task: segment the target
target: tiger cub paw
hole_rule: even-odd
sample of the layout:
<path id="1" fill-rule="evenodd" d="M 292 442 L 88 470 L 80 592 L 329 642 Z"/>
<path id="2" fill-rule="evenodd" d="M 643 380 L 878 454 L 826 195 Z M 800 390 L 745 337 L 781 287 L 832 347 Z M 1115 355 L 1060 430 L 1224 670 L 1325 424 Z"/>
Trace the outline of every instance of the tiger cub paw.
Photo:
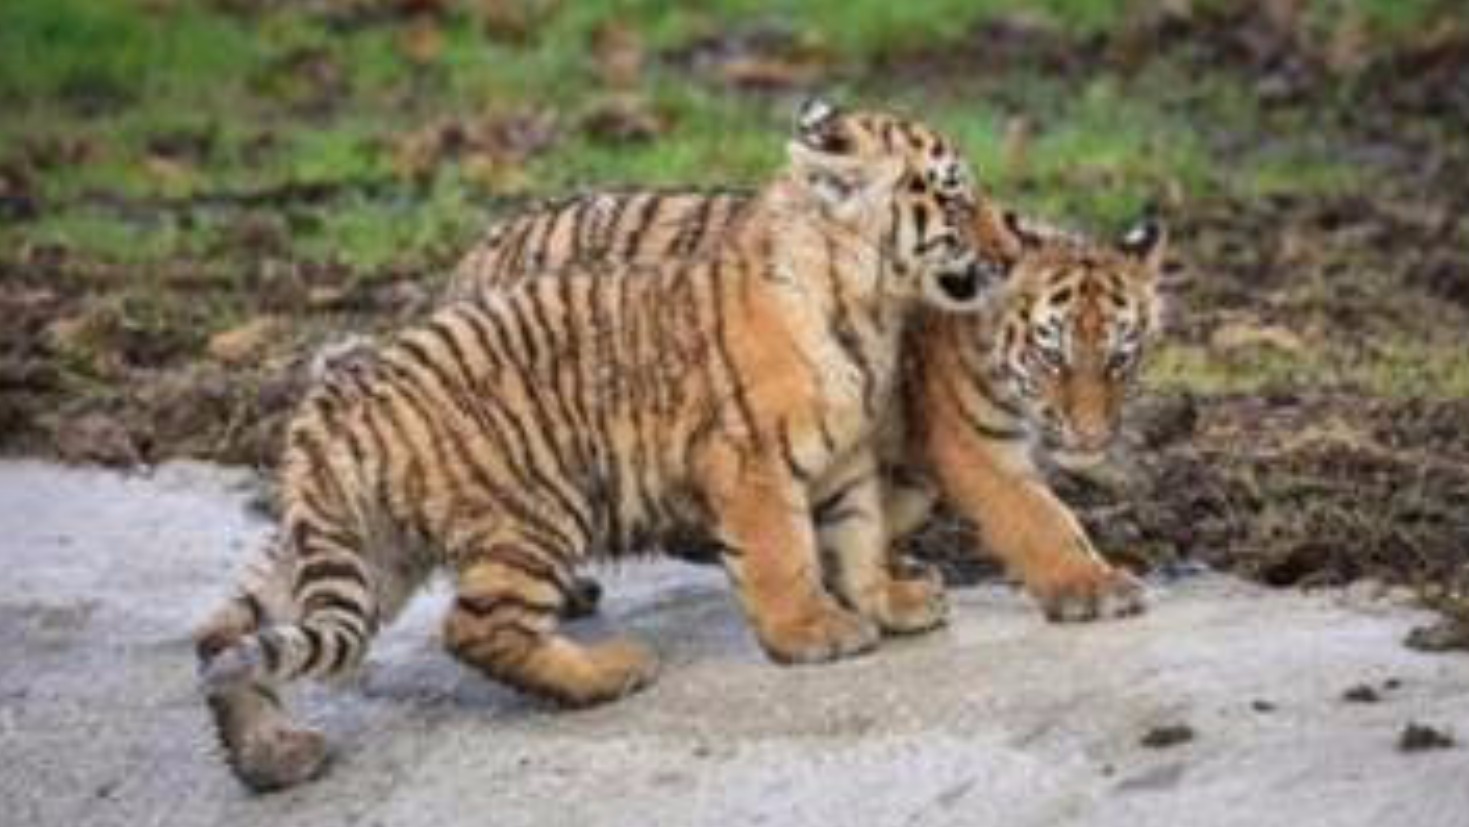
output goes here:
<path id="1" fill-rule="evenodd" d="M 875 618 L 882 631 L 889 634 L 915 634 L 933 630 L 946 623 L 948 615 L 948 603 L 942 581 L 935 571 L 930 570 L 916 577 L 892 578 L 887 582 Z"/>
<path id="2" fill-rule="evenodd" d="M 1054 572 L 1048 578 L 1027 581 L 1027 588 L 1040 604 L 1047 618 L 1053 622 L 1067 623 L 1119 618 L 1142 613 L 1146 608 L 1146 591 L 1142 582 L 1125 570 L 1089 561 L 1087 565 L 1071 567 L 1063 572 Z"/>
<path id="3" fill-rule="evenodd" d="M 229 762 L 235 774 L 244 785 L 256 792 L 272 792 L 295 786 L 315 778 L 323 772 L 328 762 L 329 754 L 326 740 L 321 733 L 308 729 L 278 728 L 251 738 L 237 751 L 229 754 Z"/>
<path id="4" fill-rule="evenodd" d="M 638 641 L 628 638 L 617 638 L 586 647 L 587 668 L 577 684 L 569 688 L 560 699 L 564 705 L 575 707 L 589 706 L 619 699 L 645 688 L 656 680 L 659 670 L 659 660 L 650 648 Z"/>
<path id="5" fill-rule="evenodd" d="M 872 650 L 879 641 L 879 631 L 872 622 L 857 614 L 840 609 L 832 605 L 810 610 L 780 624 L 768 624 L 759 634 L 761 645 L 772 660 L 787 665 L 826 662 L 856 655 Z"/>

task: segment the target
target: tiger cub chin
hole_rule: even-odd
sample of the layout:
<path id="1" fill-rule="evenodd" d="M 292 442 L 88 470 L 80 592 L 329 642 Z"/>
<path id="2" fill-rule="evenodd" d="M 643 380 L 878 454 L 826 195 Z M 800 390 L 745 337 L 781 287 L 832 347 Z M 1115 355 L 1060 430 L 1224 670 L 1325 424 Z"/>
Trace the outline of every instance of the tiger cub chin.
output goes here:
<path id="1" fill-rule="evenodd" d="M 717 548 L 756 638 L 771 658 L 782 663 L 821 662 L 870 650 L 881 632 L 912 632 L 942 623 L 945 604 L 935 583 L 890 576 L 873 434 L 895 401 L 902 335 L 919 306 L 973 311 L 1001 272 L 974 230 L 979 198 L 963 158 L 945 138 L 917 123 L 874 113 L 846 113 L 819 102 L 802 110 L 784 169 L 751 200 L 739 221 L 700 256 L 584 267 L 448 307 L 319 380 L 289 426 L 281 471 L 280 531 L 232 598 L 205 623 L 196 637 L 205 691 L 231 767 L 249 787 L 272 790 L 305 780 L 321 769 L 326 751 L 321 736 L 290 721 L 277 691 L 292 680 L 346 675 L 362 660 L 371 639 L 435 569 L 449 572 L 457 593 L 444 624 L 444 644 L 461 662 L 511 686 L 570 705 L 598 704 L 635 691 L 653 679 L 656 659 L 644 645 L 624 637 L 587 645 L 557 633 L 583 559 L 644 549 L 660 537 L 702 535 Z M 812 512 L 848 515 L 849 524 L 826 523 L 824 531 L 841 533 L 833 596 L 824 585 Z"/>
<path id="2" fill-rule="evenodd" d="M 1020 578 L 1051 619 L 1066 621 L 1131 614 L 1143 609 L 1145 595 L 1135 579 L 1103 561 L 1070 511 L 1052 493 L 1033 464 L 1033 450 L 1045 450 L 1063 466 L 1097 463 L 1118 429 L 1123 399 L 1134 385 L 1139 362 L 1158 325 L 1157 277 L 1166 247 L 1165 230 L 1154 221 L 1143 221 L 1114 244 L 1102 243 L 1021 219 L 985 201 L 975 213 L 975 232 L 986 248 L 1010 264 L 1012 273 L 984 314 L 957 316 L 923 311 L 906 339 L 901 374 L 906 402 L 885 424 L 880 452 L 885 478 L 885 508 L 894 537 L 915 530 L 931 516 L 936 493 L 980 527 L 987 548 Z M 450 297 L 491 296 L 530 278 L 550 277 L 566 265 L 590 261 L 641 261 L 703 254 L 741 221 L 753 202 L 745 191 L 617 191 L 586 195 L 509 218 L 492 226 L 482 241 L 461 260 L 449 287 Z M 601 589 L 585 577 L 570 608 L 576 614 L 593 611 Z M 818 524 L 833 523 L 827 545 L 841 543 L 841 520 L 817 510 Z M 676 549 L 690 559 L 717 559 L 710 549 Z"/>

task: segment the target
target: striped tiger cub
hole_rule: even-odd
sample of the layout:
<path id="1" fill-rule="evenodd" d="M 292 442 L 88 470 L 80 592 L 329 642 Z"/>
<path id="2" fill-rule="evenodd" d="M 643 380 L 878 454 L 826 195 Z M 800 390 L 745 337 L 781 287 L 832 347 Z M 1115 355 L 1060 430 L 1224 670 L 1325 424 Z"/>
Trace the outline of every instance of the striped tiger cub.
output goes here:
<path id="1" fill-rule="evenodd" d="M 987 547 L 1019 578 L 1052 620 L 1073 621 L 1132 614 L 1143 609 L 1143 591 L 1133 577 L 1104 563 L 1071 512 L 1050 491 L 1033 463 L 1032 448 L 1038 444 L 1064 465 L 1098 462 L 1119 427 L 1122 400 L 1133 384 L 1144 346 L 1157 327 L 1157 278 L 1166 246 L 1162 226 L 1145 221 L 1116 244 L 1104 244 L 1021 219 L 986 202 L 976 212 L 976 233 L 988 249 L 1010 263 L 1011 275 L 987 310 L 978 316 L 922 312 L 904 348 L 904 408 L 884 432 L 885 506 L 890 531 L 897 537 L 920 527 L 933 513 L 936 486 L 952 506 L 980 526 Z M 716 246 L 751 206 L 750 195 L 737 192 L 647 191 L 591 194 L 529 212 L 494 225 L 460 263 L 449 286 L 449 295 L 487 297 L 521 282 L 579 262 L 612 259 L 632 262 L 698 255 Z M 846 520 L 815 514 L 824 546 L 839 545 Z M 594 581 L 583 579 L 577 613 L 590 612 L 600 591 Z"/>
<path id="2" fill-rule="evenodd" d="M 197 633 L 203 684 L 229 762 L 241 780 L 257 790 L 287 787 L 317 773 L 327 752 L 321 735 L 291 722 L 276 691 L 290 680 L 341 676 L 361 661 L 370 640 L 433 570 L 448 570 L 457 594 L 443 627 L 448 651 L 492 679 L 571 706 L 609 701 L 645 686 L 656 674 L 653 653 L 630 638 L 582 645 L 556 632 L 578 564 L 592 552 L 615 555 L 646 548 L 663 537 L 706 535 L 719 552 L 759 644 L 778 663 L 819 662 L 869 650 L 880 632 L 931 628 L 943 620 L 943 596 L 932 582 L 890 576 L 872 432 L 893 400 L 902 334 L 917 307 L 974 310 L 1001 273 L 973 232 L 978 199 L 969 169 L 950 142 L 918 123 L 814 104 L 803 108 L 785 166 L 702 256 L 638 265 L 591 265 L 447 308 L 366 355 L 325 373 L 291 422 L 281 465 L 282 522 L 271 551 L 249 571 L 240 589 Z M 848 609 L 824 588 L 810 513 L 846 512 L 865 529 L 843 545 L 836 585 Z"/>
<path id="3" fill-rule="evenodd" d="M 905 347 L 903 428 L 880 450 L 884 456 L 915 457 L 919 461 L 889 463 L 888 520 L 895 535 L 921 526 L 931 510 L 934 490 L 979 528 L 985 545 L 1020 580 L 1052 621 L 1078 621 L 1134 614 L 1144 609 L 1144 589 L 1134 577 L 1104 561 L 1071 511 L 1052 492 L 1035 466 L 1035 448 L 1043 449 L 1060 465 L 1076 468 L 1099 464 L 1119 429 L 1124 401 L 1134 388 L 1145 349 L 1159 329 L 1160 303 L 1157 287 L 1166 249 L 1166 231 L 1158 221 L 1147 218 L 1109 244 L 1025 223 L 1007 211 L 1003 219 L 1017 245 L 1006 280 L 982 313 L 957 319 L 925 313 Z"/>

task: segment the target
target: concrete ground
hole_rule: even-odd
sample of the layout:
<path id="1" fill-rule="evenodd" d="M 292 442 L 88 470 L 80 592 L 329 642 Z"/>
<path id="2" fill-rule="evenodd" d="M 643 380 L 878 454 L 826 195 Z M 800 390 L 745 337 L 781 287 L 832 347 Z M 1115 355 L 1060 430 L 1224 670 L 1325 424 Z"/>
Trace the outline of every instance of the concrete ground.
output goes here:
<path id="1" fill-rule="evenodd" d="M 357 685 L 304 692 L 297 705 L 330 733 L 340 755 L 325 779 L 302 788 L 264 798 L 245 793 L 218 762 L 195 687 L 186 630 L 221 592 L 236 564 L 266 528 L 245 513 L 247 475 L 193 464 L 168 466 L 146 477 L 10 461 L 0 466 L 0 822 L 7 825 L 636 825 L 731 824 L 812 825 L 1288 825 L 1465 827 L 1469 813 L 1469 657 L 1415 654 L 1398 642 L 1423 615 L 1386 600 L 1355 594 L 1270 592 L 1212 575 L 1157 586 L 1153 611 L 1143 618 L 1087 627 L 1048 625 L 1015 591 L 997 586 L 955 592 L 952 627 L 920 639 L 892 642 L 870 657 L 822 667 L 782 668 L 766 663 L 750 639 L 718 572 L 671 563 L 636 564 L 608 574 L 608 617 L 582 626 L 588 636 L 616 627 L 637 633 L 661 651 L 666 669 L 652 690 L 611 706 L 568 714 L 525 700 L 457 667 L 435 644 L 442 593 L 426 595 L 383 637 Z M 1458 734 L 1459 746 L 1413 753 L 1396 748 L 1409 721 Z M 1186 725 L 1193 737 L 1169 746 L 1144 746 L 1146 736 Z M 1361 685 L 1377 702 L 1348 702 L 1343 693 Z"/>

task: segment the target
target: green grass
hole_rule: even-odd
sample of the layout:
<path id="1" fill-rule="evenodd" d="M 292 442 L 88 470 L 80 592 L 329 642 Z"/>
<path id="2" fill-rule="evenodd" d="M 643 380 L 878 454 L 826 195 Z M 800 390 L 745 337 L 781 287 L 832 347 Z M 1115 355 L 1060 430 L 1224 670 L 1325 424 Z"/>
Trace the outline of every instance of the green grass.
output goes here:
<path id="1" fill-rule="evenodd" d="M 393 199 L 354 195 L 319 213 L 318 218 L 298 234 L 295 250 L 302 258 L 334 261 L 348 265 L 357 274 L 366 277 L 384 269 L 410 266 L 425 256 L 435 259 L 452 258 L 452 253 L 466 243 L 484 220 L 484 214 L 465 200 L 465 187 L 450 175 L 440 177 L 424 194 L 404 193 Z"/>
<path id="2" fill-rule="evenodd" d="M 1287 352 L 1261 347 L 1223 355 L 1198 345 L 1164 344 L 1150 358 L 1145 380 L 1150 387 L 1167 390 L 1183 390 L 1207 396 L 1277 392 L 1298 392 L 1303 388 L 1353 388 L 1375 396 L 1396 399 L 1423 398 L 1449 400 L 1469 396 L 1469 363 L 1454 346 L 1406 338 L 1380 344 L 1370 353 L 1352 353 L 1348 347 Z"/>
<path id="3" fill-rule="evenodd" d="M 0 3 L 0 99 L 27 105 L 112 99 L 136 101 L 153 95 L 212 89 L 231 82 L 231 75 L 257 57 L 258 42 L 231 20 L 185 3 L 172 4 L 167 11 L 149 12 L 133 0 L 47 0 Z"/>
<path id="4" fill-rule="evenodd" d="M 858 104 L 895 105 L 952 131 L 971 152 L 986 183 L 1005 200 L 1076 225 L 1118 226 L 1158 200 L 1344 189 L 1358 182 L 1351 166 L 1303 140 L 1259 142 L 1221 163 L 1201 135 L 1197 118 L 1249 132 L 1310 133 L 1298 124 L 1273 124 L 1242 81 L 1169 75 L 1167 66 L 1128 80 L 1106 74 L 1079 85 L 1035 74 L 960 79 L 961 89 L 938 94 L 910 81 L 895 85 L 861 71 L 875 56 L 939 48 L 964 38 L 986 17 L 1023 11 L 1073 33 L 1114 27 L 1133 10 L 1132 0 L 935 0 L 902 4 L 881 0 L 725 0 L 697 5 L 658 0 L 589 0 L 525 5 L 548 10 L 524 42 L 492 35 L 474 6 L 456 7 L 441 23 L 441 46 L 426 65 L 415 64 L 402 49 L 403 26 L 390 21 L 347 26 L 324 15 L 284 5 L 251 17 L 237 17 L 181 0 L 13 0 L 0 6 L 0 100 L 13 103 L 0 126 L 0 163 L 65 139 L 87 146 L 85 156 L 40 170 L 35 189 L 48 208 L 41 222 L 5 228 L 6 238 L 64 243 L 86 254 L 129 261 L 174 255 L 182 247 L 170 216 L 143 223 L 126 210 L 98 209 L 98 202 L 186 209 L 188 200 L 297 187 L 344 187 L 348 194 L 306 207 L 291 240 L 299 254 L 382 268 L 450 243 L 498 200 L 611 185 L 753 184 L 779 164 L 792 100 L 742 94 L 658 57 L 720 33 L 775 27 L 793 33 L 798 44 L 827 56 L 843 95 Z M 649 61 L 641 92 L 670 125 L 667 133 L 643 143 L 611 143 L 585 133 L 580 121 L 605 95 L 589 43 L 612 20 L 639 32 Z M 436 122 L 539 112 L 556 119 L 554 141 L 544 152 L 484 167 L 483 160 L 449 153 L 410 179 L 394 155 L 405 137 Z M 1336 20 L 1347 5 L 1400 32 L 1442 11 L 1441 1 L 1315 0 L 1312 12 Z M 1009 163 L 1003 138 L 1015 104 L 1034 128 L 1020 164 Z M 160 137 L 209 135 L 209 151 L 201 157 L 159 158 Z M 101 115 L 82 104 L 92 98 L 112 101 Z"/>

